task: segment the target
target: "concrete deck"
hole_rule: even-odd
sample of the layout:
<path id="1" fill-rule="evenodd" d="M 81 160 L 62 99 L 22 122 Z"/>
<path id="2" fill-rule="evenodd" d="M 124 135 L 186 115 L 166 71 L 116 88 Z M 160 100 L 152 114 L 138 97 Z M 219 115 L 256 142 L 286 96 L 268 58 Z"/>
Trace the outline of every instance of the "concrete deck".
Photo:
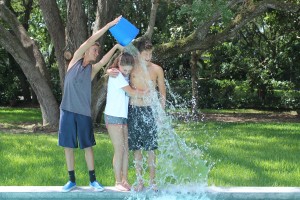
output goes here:
<path id="1" fill-rule="evenodd" d="M 200 199 L 227 200 L 245 200 L 243 199 L 252 200 L 300 200 L 300 187 L 201 187 L 203 188 L 195 187 L 188 187 L 183 189 L 175 188 L 163 190 L 157 193 L 146 191 L 138 193 L 130 192 L 120 192 L 115 190 L 114 187 L 105 187 L 105 192 L 96 192 L 88 187 L 78 187 L 70 192 L 65 193 L 61 192 L 61 186 L 0 186 L 0 199 L 5 200 L 14 199 L 12 200 L 23 199 L 29 199 L 33 200 L 37 199 L 50 200 L 63 200 L 74 199 L 79 200 L 110 199 L 114 200 L 121 199 L 127 199 L 129 196 L 132 199 L 154 199 L 152 198 L 161 199 L 185 199 L 190 196 L 190 199 Z"/>

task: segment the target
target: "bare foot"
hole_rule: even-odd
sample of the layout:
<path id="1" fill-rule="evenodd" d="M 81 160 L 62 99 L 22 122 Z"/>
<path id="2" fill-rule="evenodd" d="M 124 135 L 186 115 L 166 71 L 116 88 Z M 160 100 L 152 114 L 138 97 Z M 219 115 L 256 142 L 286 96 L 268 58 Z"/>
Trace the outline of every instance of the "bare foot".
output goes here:
<path id="1" fill-rule="evenodd" d="M 125 180 L 122 181 L 122 186 L 128 190 L 128 191 L 131 190 L 131 187 L 129 183 Z"/>
<path id="2" fill-rule="evenodd" d="M 131 190 L 123 186 L 122 182 L 116 182 L 115 187 L 118 191 L 128 191 Z"/>

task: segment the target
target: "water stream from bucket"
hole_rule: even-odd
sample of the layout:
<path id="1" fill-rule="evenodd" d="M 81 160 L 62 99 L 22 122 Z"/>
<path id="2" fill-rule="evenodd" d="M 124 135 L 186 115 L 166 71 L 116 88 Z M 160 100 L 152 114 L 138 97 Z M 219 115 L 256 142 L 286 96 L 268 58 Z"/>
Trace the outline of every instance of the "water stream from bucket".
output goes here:
<path id="1" fill-rule="evenodd" d="M 166 113 L 164 109 L 162 109 L 160 102 L 160 98 L 151 81 L 147 81 L 150 91 L 149 99 L 154 116 L 156 120 L 158 139 L 158 150 L 156 150 L 156 182 L 160 191 L 169 192 L 163 196 L 158 196 L 155 194 L 152 199 L 181 199 L 178 195 L 178 191 L 182 194 L 184 194 L 184 188 L 188 187 L 191 188 L 198 188 L 198 193 L 207 183 L 207 176 L 210 168 L 207 163 L 203 158 L 203 151 L 195 145 L 187 144 L 185 138 L 177 134 L 174 128 L 174 120 L 172 116 Z M 147 74 L 147 69 L 145 61 L 141 60 L 137 49 L 131 44 L 125 47 L 125 51 L 130 53 L 138 58 L 138 63 Z M 144 152 L 143 161 L 143 171 L 142 178 L 147 181 L 147 156 Z M 179 96 L 173 93 L 167 81 L 166 80 L 167 91 L 170 97 L 175 98 L 171 101 L 176 103 L 178 97 Z M 167 110 L 172 112 L 181 107 L 181 106 L 172 104 L 170 100 L 167 103 Z M 132 199 L 143 199 L 142 194 L 138 192 L 139 193 L 132 192 Z M 198 196 L 197 199 L 207 199 L 204 194 L 202 196 Z M 183 199 L 187 199 L 186 194 Z M 190 199 L 195 199 L 192 195 Z M 145 82 L 148 78 L 144 78 Z M 132 185 L 135 186 L 137 182 Z"/>

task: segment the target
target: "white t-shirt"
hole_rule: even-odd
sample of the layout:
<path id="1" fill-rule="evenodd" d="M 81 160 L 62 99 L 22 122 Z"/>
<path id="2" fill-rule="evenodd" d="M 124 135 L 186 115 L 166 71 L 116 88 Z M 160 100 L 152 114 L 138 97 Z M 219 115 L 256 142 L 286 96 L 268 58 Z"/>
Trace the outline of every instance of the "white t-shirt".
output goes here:
<path id="1" fill-rule="evenodd" d="M 122 88 L 129 85 L 128 81 L 125 78 L 120 72 L 116 78 L 109 77 L 108 82 L 106 105 L 104 113 L 107 115 L 118 117 L 127 118 L 128 112 L 129 95 L 128 97 L 125 92 Z"/>

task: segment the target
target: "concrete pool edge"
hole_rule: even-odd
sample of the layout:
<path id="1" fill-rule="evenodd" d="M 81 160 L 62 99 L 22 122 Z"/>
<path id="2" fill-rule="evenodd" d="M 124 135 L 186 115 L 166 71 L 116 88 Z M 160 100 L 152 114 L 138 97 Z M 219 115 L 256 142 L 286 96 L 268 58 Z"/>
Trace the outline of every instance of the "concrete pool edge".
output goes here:
<path id="1" fill-rule="evenodd" d="M 63 199 L 77 199 L 75 200 L 84 199 L 124 199 L 131 197 L 136 198 L 140 196 L 146 196 L 150 200 L 152 196 L 171 195 L 180 195 L 184 197 L 185 195 L 198 196 L 205 196 L 210 199 L 219 200 L 217 199 L 228 200 L 248 199 L 279 200 L 300 200 L 300 187 L 213 187 L 215 186 L 207 187 L 198 187 L 186 188 L 180 191 L 176 190 L 163 190 L 158 193 L 148 192 L 135 193 L 129 192 L 119 192 L 114 189 L 114 187 L 105 187 L 105 192 L 96 192 L 87 187 L 79 187 L 72 191 L 65 193 L 61 192 L 61 186 L 0 186 L 0 199 L 50 199 L 54 200 Z"/>

